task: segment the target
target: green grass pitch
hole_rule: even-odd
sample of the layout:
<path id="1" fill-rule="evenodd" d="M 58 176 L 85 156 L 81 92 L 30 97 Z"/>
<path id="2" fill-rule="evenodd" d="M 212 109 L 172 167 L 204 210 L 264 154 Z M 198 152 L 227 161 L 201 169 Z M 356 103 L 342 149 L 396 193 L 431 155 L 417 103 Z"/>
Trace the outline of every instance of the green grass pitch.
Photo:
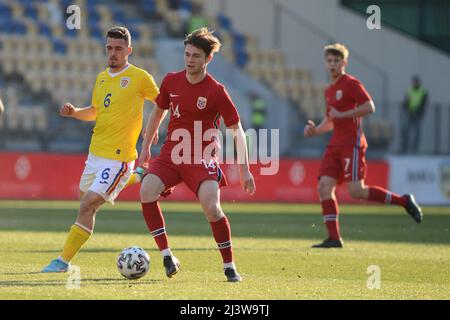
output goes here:
<path id="1" fill-rule="evenodd" d="M 139 203 L 118 202 L 115 206 L 106 205 L 98 215 L 94 234 L 71 264 L 81 267 L 81 281 L 78 289 L 67 288 L 68 274 L 40 274 L 39 270 L 59 254 L 69 228 L 75 220 L 78 202 L 0 201 L 0 299 L 240 299 L 450 299 L 450 209 L 442 207 L 424 207 L 424 220 L 419 226 L 400 208 L 384 206 L 341 206 L 341 230 L 345 243 L 345 249 L 311 249 L 310 245 L 322 240 L 326 233 L 318 205 L 270 204 L 223 204 L 232 226 L 234 253 L 238 269 L 245 280 L 241 283 L 227 283 L 223 274 L 220 254 L 216 247 L 209 225 L 205 219 L 198 204 L 162 202 L 171 248 L 182 264 L 181 270 L 172 280 L 165 277 L 162 260 L 141 216 Z M 150 254 L 151 268 L 146 276 L 138 280 L 127 280 L 120 275 L 115 265 L 117 256 L 122 249 L 132 245 L 142 246 Z M 380 289 L 368 289 L 368 268 L 371 264 L 380 267 Z"/>

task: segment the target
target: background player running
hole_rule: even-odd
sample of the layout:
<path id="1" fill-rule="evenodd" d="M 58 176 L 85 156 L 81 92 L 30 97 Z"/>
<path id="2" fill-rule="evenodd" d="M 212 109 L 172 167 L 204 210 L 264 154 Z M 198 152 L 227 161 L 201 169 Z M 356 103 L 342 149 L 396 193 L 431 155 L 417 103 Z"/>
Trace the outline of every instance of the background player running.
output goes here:
<path id="1" fill-rule="evenodd" d="M 318 191 L 322 207 L 323 218 L 328 230 L 328 238 L 321 243 L 313 246 L 319 248 L 342 247 L 343 243 L 340 235 L 338 217 L 339 211 L 335 193 L 336 185 L 345 181 L 351 196 L 355 199 L 372 201 L 403 206 L 418 224 L 422 221 L 422 211 L 415 201 L 413 195 L 405 195 L 401 196 L 377 186 L 366 186 L 364 182 L 366 171 L 365 153 L 368 145 L 362 129 L 362 120 L 364 116 L 375 112 L 375 106 L 369 94 L 359 80 L 345 72 L 348 61 L 349 52 L 345 46 L 337 43 L 325 47 L 325 65 L 331 79 L 331 83 L 325 91 L 327 107 L 326 116 L 317 127 L 313 121 L 309 120 L 304 129 L 304 135 L 308 137 L 318 135 L 333 130 L 333 134 L 322 159 L 319 175 Z"/>

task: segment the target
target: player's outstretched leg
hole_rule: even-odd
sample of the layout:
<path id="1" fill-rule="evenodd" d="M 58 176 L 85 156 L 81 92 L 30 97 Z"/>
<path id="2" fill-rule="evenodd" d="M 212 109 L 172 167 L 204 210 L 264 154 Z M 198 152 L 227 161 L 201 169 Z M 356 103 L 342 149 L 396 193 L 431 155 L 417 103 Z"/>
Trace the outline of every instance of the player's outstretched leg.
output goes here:
<path id="1" fill-rule="evenodd" d="M 422 210 L 418 204 L 417 203 L 413 195 L 412 194 L 408 194 L 403 196 L 407 199 L 407 203 L 406 204 L 405 209 L 410 216 L 416 221 L 414 222 L 420 223 L 423 219 L 423 214 Z"/>
<path id="2" fill-rule="evenodd" d="M 93 231 L 88 231 L 85 227 L 78 223 L 75 223 L 70 229 L 70 230 L 63 248 L 63 251 L 59 257 L 51 261 L 49 265 L 42 270 L 43 273 L 64 272 L 68 271 L 69 266 L 72 259 L 81 248 L 91 235 Z"/>
<path id="3" fill-rule="evenodd" d="M 352 197 L 356 199 L 372 201 L 387 204 L 397 205 L 403 207 L 409 215 L 413 218 L 415 222 L 419 223 L 423 220 L 423 215 L 422 210 L 416 202 L 414 196 L 410 194 L 401 196 L 397 194 L 378 186 L 365 186 L 363 180 L 352 182 L 353 183 L 348 183 L 349 191 Z"/>
<path id="4" fill-rule="evenodd" d="M 89 192 L 85 195 L 84 195 L 81 201 L 79 213 L 77 220 L 74 225 L 71 226 L 70 230 L 65 242 L 61 255 L 57 258 L 51 261 L 49 265 L 43 268 L 41 272 L 46 273 L 66 272 L 70 266 L 70 262 L 73 258 L 81 249 L 92 234 L 95 223 L 95 215 L 99 208 L 105 201 L 101 196 L 93 192 Z"/>
<path id="5" fill-rule="evenodd" d="M 221 254 L 224 268 L 224 272 L 228 282 L 238 282 L 242 281 L 242 278 L 236 270 L 236 266 L 233 260 L 233 254 L 231 238 L 231 230 L 229 222 L 222 210 L 220 205 L 219 186 L 217 182 L 212 180 L 207 180 L 202 183 L 198 191 L 198 197 L 207 218 L 210 223 L 213 235 Z"/>
<path id="6" fill-rule="evenodd" d="M 163 257 L 163 265 L 166 272 L 166 276 L 170 278 L 178 272 L 180 268 L 180 263 L 176 257 L 172 253 L 168 241 L 168 237 L 166 233 L 165 222 L 161 209 L 157 200 L 159 196 L 164 190 L 165 187 L 160 178 L 152 174 L 148 174 L 142 182 L 141 189 L 141 202 L 143 215 L 147 226 L 157 245 Z"/>

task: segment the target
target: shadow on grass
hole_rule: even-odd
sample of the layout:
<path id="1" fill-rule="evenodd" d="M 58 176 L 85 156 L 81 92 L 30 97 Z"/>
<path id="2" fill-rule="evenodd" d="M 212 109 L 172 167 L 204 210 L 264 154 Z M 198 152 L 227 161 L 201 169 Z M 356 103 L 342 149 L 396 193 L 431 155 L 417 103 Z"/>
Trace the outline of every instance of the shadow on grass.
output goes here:
<path id="1" fill-rule="evenodd" d="M 425 213 L 424 221 L 420 224 L 416 224 L 407 214 L 400 211 L 395 214 L 387 214 L 381 213 L 340 215 L 341 232 L 344 240 L 421 243 L 450 244 L 450 216 L 429 213 Z M 260 214 L 256 212 L 251 214 L 241 213 L 227 213 L 232 229 L 233 237 L 288 239 L 324 239 L 326 234 L 321 215 L 305 212 L 297 214 L 290 214 L 268 213 Z M 66 232 L 73 223 L 76 215 L 73 210 L 29 209 L 9 209 L 0 211 L 0 231 Z M 120 211 L 111 211 L 103 210 L 97 216 L 95 234 L 110 233 L 124 235 L 146 235 L 150 236 L 140 212 Z M 205 219 L 202 213 L 196 212 L 177 213 L 165 212 L 166 228 L 169 236 L 203 236 L 213 238 L 209 223 Z M 197 250 L 210 250 L 199 247 Z M 88 249 L 92 250 L 110 250 L 108 249 Z M 56 251 L 41 251 L 51 253 Z"/>
<path id="2" fill-rule="evenodd" d="M 207 252 L 209 251 L 216 252 L 217 248 L 213 246 L 209 247 L 199 248 L 186 247 L 180 248 L 176 246 L 171 246 L 171 250 L 178 252 Z M 104 249 L 99 248 L 91 249 L 84 249 L 84 248 L 80 251 L 84 254 L 101 253 L 114 253 L 119 254 L 121 250 L 108 248 Z M 4 250 L 0 252 L 14 252 L 37 253 L 52 253 L 57 254 L 61 253 L 61 249 L 53 249 L 49 250 Z M 266 252 L 268 249 L 264 248 L 244 247 L 240 246 L 239 249 L 241 251 L 262 252 Z M 298 252 L 298 247 L 293 247 L 289 249 L 287 248 L 277 248 L 277 252 Z M 145 251 L 159 253 L 159 249 L 151 248 L 143 248 Z M 30 273 L 23 273 L 26 274 L 32 274 Z"/>
<path id="3" fill-rule="evenodd" d="M 119 254 L 120 250 L 112 248 L 90 248 L 88 249 L 82 249 L 83 254 L 84 253 L 115 253 Z M 214 247 L 208 248 L 181 248 L 173 247 L 178 251 L 216 251 L 218 250 Z M 60 249 L 42 250 L 25 250 L 21 252 L 30 253 L 57 253 L 55 254 L 61 253 L 61 247 Z M 160 253 L 159 249 L 155 248 L 143 248 L 145 251 L 150 252 L 155 252 Z M 3 250 L 0 252 L 17 252 L 21 250 L 19 250 Z"/>
<path id="4" fill-rule="evenodd" d="M 101 285 L 126 285 L 130 286 L 147 285 L 159 283 L 163 282 L 163 280 L 143 279 L 132 280 L 116 278 L 107 278 L 89 279 L 81 278 L 81 287 L 86 284 Z M 18 280 L 0 281 L 0 287 L 4 286 L 5 287 L 35 287 L 52 286 L 50 287 L 59 286 L 67 286 L 67 279 L 63 280 L 40 280 L 28 281 Z M 18 274 L 27 274 L 27 273 L 20 273 Z M 29 275 L 34 273 L 28 273 Z"/>
<path id="5" fill-rule="evenodd" d="M 43 272 L 13 272 L 9 273 L 3 273 L 3 275 L 29 275 L 40 274 Z"/>

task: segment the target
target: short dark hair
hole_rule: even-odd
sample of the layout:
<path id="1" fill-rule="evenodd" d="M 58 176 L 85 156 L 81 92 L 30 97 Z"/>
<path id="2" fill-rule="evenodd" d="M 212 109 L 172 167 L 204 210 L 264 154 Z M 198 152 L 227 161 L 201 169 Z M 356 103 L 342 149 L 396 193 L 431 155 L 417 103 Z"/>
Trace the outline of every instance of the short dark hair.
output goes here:
<path id="1" fill-rule="evenodd" d="M 190 44 L 198 48 L 203 50 L 208 57 L 212 53 L 218 52 L 221 46 L 220 40 L 215 36 L 213 35 L 213 31 L 209 31 L 206 27 L 204 27 L 194 31 L 188 35 L 186 37 L 184 41 L 184 46 Z"/>
<path id="2" fill-rule="evenodd" d="M 131 44 L 131 36 L 129 30 L 125 27 L 115 26 L 108 30 L 106 37 L 107 38 L 122 39 L 126 41 L 128 46 L 132 45 Z"/>

